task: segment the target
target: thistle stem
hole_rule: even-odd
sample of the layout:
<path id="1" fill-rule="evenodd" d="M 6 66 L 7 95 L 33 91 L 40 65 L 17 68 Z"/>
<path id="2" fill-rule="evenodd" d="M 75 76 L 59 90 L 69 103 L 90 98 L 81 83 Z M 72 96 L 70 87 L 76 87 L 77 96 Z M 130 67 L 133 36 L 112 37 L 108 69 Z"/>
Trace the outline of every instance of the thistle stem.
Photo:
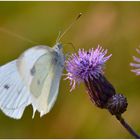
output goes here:
<path id="1" fill-rule="evenodd" d="M 140 136 L 128 125 L 122 117 L 121 115 L 116 115 L 117 120 L 121 123 L 123 127 L 125 127 L 128 132 L 137 139 L 140 139 Z"/>

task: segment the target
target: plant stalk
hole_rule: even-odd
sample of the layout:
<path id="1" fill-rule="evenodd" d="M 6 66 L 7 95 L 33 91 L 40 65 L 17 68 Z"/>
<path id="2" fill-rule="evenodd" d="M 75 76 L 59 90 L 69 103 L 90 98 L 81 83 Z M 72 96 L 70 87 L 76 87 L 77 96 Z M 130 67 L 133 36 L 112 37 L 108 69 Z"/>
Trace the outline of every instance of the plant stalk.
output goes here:
<path id="1" fill-rule="evenodd" d="M 127 124 L 129 123 L 126 123 L 124 119 L 123 119 L 121 115 L 116 115 L 117 120 L 121 123 L 124 128 L 125 126 L 125 128 L 131 135 L 137 139 L 140 139 L 140 136 Z"/>

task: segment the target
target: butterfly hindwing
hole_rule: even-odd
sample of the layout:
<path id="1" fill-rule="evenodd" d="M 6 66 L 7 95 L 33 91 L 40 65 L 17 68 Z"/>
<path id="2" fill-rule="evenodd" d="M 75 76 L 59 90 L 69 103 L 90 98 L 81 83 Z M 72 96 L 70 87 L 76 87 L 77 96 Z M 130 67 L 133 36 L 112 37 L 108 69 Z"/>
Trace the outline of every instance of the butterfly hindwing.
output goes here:
<path id="1" fill-rule="evenodd" d="M 20 119 L 26 106 L 28 106 L 30 103 L 30 94 L 29 92 L 22 81 L 18 72 L 16 64 L 16 60 L 5 65 L 0 67 L 0 107 L 4 113 L 10 117 L 17 119 Z"/>

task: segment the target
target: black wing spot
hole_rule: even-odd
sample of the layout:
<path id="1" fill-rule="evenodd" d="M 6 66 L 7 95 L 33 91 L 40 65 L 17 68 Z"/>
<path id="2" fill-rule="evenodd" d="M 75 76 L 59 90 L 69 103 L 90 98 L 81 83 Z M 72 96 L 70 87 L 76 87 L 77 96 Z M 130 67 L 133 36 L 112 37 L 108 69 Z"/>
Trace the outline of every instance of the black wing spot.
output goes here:
<path id="1" fill-rule="evenodd" d="M 10 87 L 7 83 L 6 85 L 5 83 L 4 88 L 8 90 Z"/>
<path id="2" fill-rule="evenodd" d="M 30 71 L 31 75 L 34 76 L 36 72 L 35 66 L 33 66 L 33 67 Z"/>

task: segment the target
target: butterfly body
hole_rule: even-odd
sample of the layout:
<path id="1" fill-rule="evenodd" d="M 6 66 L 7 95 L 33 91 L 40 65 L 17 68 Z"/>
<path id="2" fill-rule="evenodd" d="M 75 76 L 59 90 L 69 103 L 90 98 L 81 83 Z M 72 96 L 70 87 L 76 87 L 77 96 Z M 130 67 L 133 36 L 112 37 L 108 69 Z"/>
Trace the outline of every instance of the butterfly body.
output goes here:
<path id="1" fill-rule="evenodd" d="M 42 116 L 50 111 L 50 110 L 54 104 L 58 94 L 60 80 L 64 66 L 65 57 L 64 57 L 62 49 L 62 44 L 58 43 L 52 48 L 51 48 L 47 46 L 40 45 L 42 46 L 36 46 L 27 50 L 17 59 L 5 65 L 0 67 L 0 107 L 4 113 L 10 117 L 17 119 L 21 118 L 24 110 L 29 104 L 32 104 L 34 112 L 33 115 L 34 116 L 36 109 L 39 113 L 40 111 L 40 116 Z"/>

